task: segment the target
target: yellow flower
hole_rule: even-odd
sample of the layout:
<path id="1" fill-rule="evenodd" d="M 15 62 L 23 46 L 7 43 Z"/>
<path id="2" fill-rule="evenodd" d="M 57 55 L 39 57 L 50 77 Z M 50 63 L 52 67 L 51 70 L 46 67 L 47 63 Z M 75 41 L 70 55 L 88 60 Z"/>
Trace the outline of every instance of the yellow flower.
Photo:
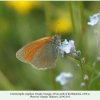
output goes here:
<path id="1" fill-rule="evenodd" d="M 65 15 L 63 16 L 62 14 L 61 17 L 56 20 L 54 20 L 51 27 L 54 32 L 56 32 L 56 28 L 57 29 L 57 33 L 62 33 L 67 32 L 68 33 L 72 31 L 72 25 L 70 17 Z M 58 24 L 58 29 L 57 27 Z"/>
<path id="2" fill-rule="evenodd" d="M 42 2 L 38 2 L 34 1 L 35 2 L 31 1 L 9 1 L 5 3 L 10 7 L 11 7 L 17 11 L 18 13 L 22 14 L 26 14 L 33 8 L 35 8 L 40 7 L 41 3 Z"/>

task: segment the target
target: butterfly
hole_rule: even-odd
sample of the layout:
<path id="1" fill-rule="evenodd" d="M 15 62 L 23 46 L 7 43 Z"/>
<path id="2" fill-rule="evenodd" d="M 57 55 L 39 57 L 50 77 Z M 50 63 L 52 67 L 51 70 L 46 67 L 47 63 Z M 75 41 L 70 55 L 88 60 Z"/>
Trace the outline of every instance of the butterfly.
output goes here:
<path id="1" fill-rule="evenodd" d="M 49 37 L 45 37 L 34 41 L 24 46 L 20 49 L 17 51 L 16 55 L 17 59 L 23 62 L 30 64 L 37 69 L 46 69 L 55 67 L 56 63 L 56 60 L 58 56 L 58 48 L 57 48 L 60 44 L 61 46 L 61 41 L 60 37 L 61 38 L 60 34 L 56 34 L 55 36 Z"/>

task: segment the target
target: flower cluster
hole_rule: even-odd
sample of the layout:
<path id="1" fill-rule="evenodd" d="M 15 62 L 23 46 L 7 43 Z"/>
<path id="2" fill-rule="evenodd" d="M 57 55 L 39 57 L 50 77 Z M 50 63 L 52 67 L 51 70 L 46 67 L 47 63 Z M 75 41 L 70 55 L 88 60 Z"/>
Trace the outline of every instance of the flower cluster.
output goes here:
<path id="1" fill-rule="evenodd" d="M 88 80 L 88 76 L 84 74 L 84 70 L 83 70 L 82 66 L 85 62 L 85 60 L 83 57 L 81 60 L 80 56 L 81 52 L 80 51 L 76 51 L 75 47 L 74 42 L 75 41 L 71 40 L 68 42 L 66 38 L 59 47 L 58 45 L 58 48 L 60 52 L 60 53 L 62 56 L 63 57 L 64 57 L 64 53 L 69 54 L 69 53 L 73 55 L 72 56 L 75 58 L 78 58 L 80 62 L 80 64 L 77 63 L 76 65 L 79 66 L 76 68 L 82 68 L 82 69 L 84 76 L 84 80 Z M 67 78 L 72 77 L 72 74 L 71 73 L 67 73 L 63 72 L 58 76 L 57 75 L 56 80 L 58 83 L 59 81 L 61 85 L 65 85 L 68 81 Z"/>
<path id="2" fill-rule="evenodd" d="M 61 55 L 62 53 L 62 57 L 64 57 L 64 52 L 68 54 L 68 53 L 72 52 L 73 49 L 75 49 L 74 42 L 75 41 L 71 40 L 68 42 L 66 38 L 64 42 L 62 42 L 62 45 L 58 46 L 58 50 L 59 48 Z"/>
<path id="3" fill-rule="evenodd" d="M 66 54 L 71 53 L 73 47 L 74 48 L 75 48 L 74 43 L 74 42 L 75 41 L 71 40 L 69 42 L 65 39 L 59 47 L 58 45 L 58 48 L 63 58 L 64 56 L 64 51 Z M 59 82 L 60 82 L 61 85 L 64 85 L 68 83 L 68 79 L 73 77 L 72 73 L 68 72 L 67 73 L 65 72 L 61 72 L 59 76 L 56 77 L 56 81 Z"/>
<path id="4" fill-rule="evenodd" d="M 76 51 L 75 47 L 74 42 L 75 41 L 71 40 L 68 42 L 66 38 L 61 44 L 62 45 L 58 46 L 58 48 L 60 52 L 60 53 L 62 56 L 63 58 L 64 56 L 64 54 L 69 54 L 70 53 L 75 59 L 76 57 L 78 61 L 79 60 L 80 63 L 76 63 L 76 67 L 79 68 L 81 68 L 84 76 L 84 78 L 83 76 L 84 81 L 90 80 L 89 79 L 88 75 L 85 74 L 83 69 L 83 65 L 85 62 L 85 58 L 84 57 L 82 58 L 80 57 L 81 53 L 81 51 Z M 72 78 L 73 77 L 72 73 L 68 72 L 69 73 L 63 72 L 61 72 L 59 76 L 56 77 L 56 81 L 59 82 L 60 82 L 61 85 L 64 85 L 68 83 L 68 78 Z M 98 14 L 94 14 L 93 16 L 90 16 L 90 22 L 87 23 L 87 24 L 92 26 L 97 25 L 100 19 L 99 17 L 100 13 L 96 13 Z M 97 60 L 100 61 L 99 58 L 100 60 L 100 44 L 99 46 L 100 43 L 98 45 L 99 49 L 98 47 L 99 51 L 98 49 L 99 53 L 98 55 L 99 55 Z M 100 36 L 98 31 L 96 30 L 95 30 L 97 34 L 98 32 L 98 41 L 100 42 Z M 79 85 L 82 87 L 86 86 L 85 82 L 83 82 Z M 98 77 L 100 77 L 100 72 L 97 77 L 95 79 Z"/>
<path id="5" fill-rule="evenodd" d="M 68 72 L 67 73 L 65 72 L 61 72 L 59 76 L 56 77 L 56 81 L 59 82 L 60 82 L 61 85 L 65 85 L 68 81 L 68 78 L 72 78 L 73 77 L 72 73 Z"/>

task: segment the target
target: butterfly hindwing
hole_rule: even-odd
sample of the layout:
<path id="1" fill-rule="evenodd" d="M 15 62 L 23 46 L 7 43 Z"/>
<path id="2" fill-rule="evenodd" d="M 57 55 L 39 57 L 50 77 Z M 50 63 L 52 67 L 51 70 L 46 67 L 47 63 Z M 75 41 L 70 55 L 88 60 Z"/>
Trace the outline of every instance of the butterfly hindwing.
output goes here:
<path id="1" fill-rule="evenodd" d="M 38 50 L 39 51 L 35 53 L 31 61 L 31 66 L 32 64 L 35 68 L 40 69 L 45 69 L 53 67 L 55 67 L 55 64 L 58 54 L 57 46 L 56 45 L 51 43 L 52 42 L 48 42 L 47 44 L 42 47 L 42 48 Z"/>

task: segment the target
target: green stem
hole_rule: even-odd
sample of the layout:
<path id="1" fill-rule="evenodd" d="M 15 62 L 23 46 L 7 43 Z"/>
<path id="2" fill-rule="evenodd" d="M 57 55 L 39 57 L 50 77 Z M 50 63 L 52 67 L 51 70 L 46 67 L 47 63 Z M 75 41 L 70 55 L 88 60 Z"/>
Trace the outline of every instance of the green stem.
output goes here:
<path id="1" fill-rule="evenodd" d="M 73 11 L 73 2 L 69 1 L 69 5 L 71 18 L 72 22 L 73 29 L 74 39 L 76 39 L 76 33 L 77 35 L 75 24 Z"/>
<path id="2" fill-rule="evenodd" d="M 55 90 L 56 90 L 56 86 L 55 75 L 55 68 L 51 68 L 53 69 L 50 69 L 50 73 L 52 85 L 52 89 Z"/>
<path id="3" fill-rule="evenodd" d="M 97 79 L 97 75 L 95 78 L 93 78 L 94 74 L 94 72 L 91 73 L 93 73 L 90 78 L 89 84 L 88 85 L 88 89 L 90 89 L 92 82 L 96 80 Z"/>
<path id="4" fill-rule="evenodd" d="M 85 64 L 84 65 L 84 69 L 90 71 L 91 72 L 95 72 L 93 73 L 98 74 L 100 72 L 89 65 Z M 67 56 L 68 59 L 76 63 L 80 64 L 79 60 L 77 60 L 69 56 Z"/>
<path id="5" fill-rule="evenodd" d="M 85 28 L 84 15 L 84 11 L 83 2 L 82 1 L 78 2 L 80 3 L 80 9 L 81 21 L 81 31 L 82 35 L 85 34 Z"/>
<path id="6" fill-rule="evenodd" d="M 83 42 L 85 30 L 84 19 L 84 13 L 83 2 L 81 0 L 79 3 L 79 7 L 80 21 L 80 31 L 78 35 L 79 35 L 79 44 L 81 52 L 82 52 L 86 51 L 84 49 L 84 44 L 83 46 L 84 40 Z M 83 54 L 84 54 L 84 53 L 83 52 Z"/>
<path id="7" fill-rule="evenodd" d="M 97 61 L 97 58 L 100 54 L 100 50 L 99 52 L 100 48 L 100 35 L 98 31 L 97 32 L 97 37 L 98 35 L 97 39 L 98 37 L 98 42 L 97 53 L 95 62 L 93 64 L 93 69 L 95 70 L 96 65 Z M 89 84 L 88 87 L 88 89 L 90 89 L 92 82 L 96 80 L 97 79 L 97 75 L 94 79 L 93 77 L 94 75 L 94 71 L 92 71 Z"/>
<path id="8" fill-rule="evenodd" d="M 91 83 L 100 77 L 97 75 L 98 76 L 94 77 L 95 78 L 91 80 Z"/>
<path id="9" fill-rule="evenodd" d="M 98 55 L 96 56 L 100 55 L 100 35 L 98 31 L 98 36 L 99 34 L 98 39 Z"/>
<path id="10" fill-rule="evenodd" d="M 81 61 L 81 58 L 79 56 L 80 66 L 81 67 L 83 74 L 84 77 L 85 75 L 83 68 L 83 65 Z"/>

